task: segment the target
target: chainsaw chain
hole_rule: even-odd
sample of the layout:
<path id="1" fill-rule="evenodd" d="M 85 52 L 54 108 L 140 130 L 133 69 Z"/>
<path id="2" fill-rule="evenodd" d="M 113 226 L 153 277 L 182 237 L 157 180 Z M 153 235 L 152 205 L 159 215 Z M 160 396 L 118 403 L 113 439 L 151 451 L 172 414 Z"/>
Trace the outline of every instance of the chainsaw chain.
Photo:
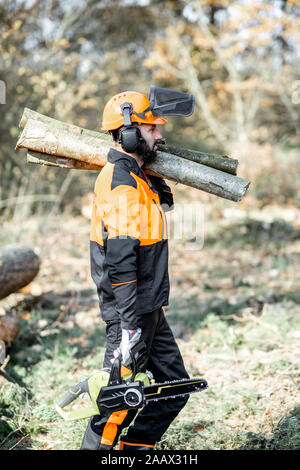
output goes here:
<path id="1" fill-rule="evenodd" d="M 190 395 L 190 394 L 205 390 L 208 387 L 207 382 L 206 385 L 195 390 L 190 390 L 192 391 L 167 397 L 155 398 L 149 398 L 145 395 L 147 403 L 149 401 L 158 401 L 171 399 L 175 399 L 179 397 L 185 397 L 186 395 Z M 148 386 L 147 385 L 147 389 L 153 385 L 153 387 L 158 387 L 162 386 L 163 387 L 167 385 L 170 385 L 178 383 L 182 383 L 182 379 L 177 379 L 179 380 L 168 381 L 161 383 L 155 383 Z M 205 380 L 201 378 L 191 378 L 196 381 L 198 380 L 202 380 L 206 382 Z"/>

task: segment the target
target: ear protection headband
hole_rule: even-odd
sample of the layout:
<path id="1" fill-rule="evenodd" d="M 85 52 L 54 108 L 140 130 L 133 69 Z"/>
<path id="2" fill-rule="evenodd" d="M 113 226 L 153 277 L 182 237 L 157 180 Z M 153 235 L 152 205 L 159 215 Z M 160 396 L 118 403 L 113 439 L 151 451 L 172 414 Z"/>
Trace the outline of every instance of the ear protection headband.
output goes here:
<path id="1" fill-rule="evenodd" d="M 133 112 L 132 104 L 127 102 L 121 105 L 121 110 L 124 117 L 124 127 L 121 129 L 120 134 L 119 142 L 124 150 L 129 153 L 133 153 L 137 150 L 138 146 L 143 139 L 141 135 L 140 129 L 132 123 L 131 119 L 131 115 Z"/>

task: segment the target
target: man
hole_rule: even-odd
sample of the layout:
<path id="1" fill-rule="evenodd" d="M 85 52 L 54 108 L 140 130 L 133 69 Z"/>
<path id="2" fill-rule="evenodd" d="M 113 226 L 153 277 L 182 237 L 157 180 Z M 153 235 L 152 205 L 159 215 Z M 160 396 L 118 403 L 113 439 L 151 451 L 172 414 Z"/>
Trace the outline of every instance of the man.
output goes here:
<path id="1" fill-rule="evenodd" d="M 168 262 L 168 246 L 165 211 L 172 209 L 173 199 L 171 191 L 162 178 L 145 175 L 143 166 L 156 158 L 157 142 L 162 136 L 157 126 L 165 124 L 166 120 L 153 115 L 148 109 L 150 101 L 143 95 L 136 92 L 124 92 L 113 97 L 106 105 L 103 114 L 102 129 L 111 133 L 115 142 L 114 148 L 109 150 L 107 163 L 99 175 L 95 184 L 95 195 L 91 227 L 91 273 L 97 287 L 102 318 L 107 324 L 107 343 L 103 367 L 109 370 L 114 359 L 118 354 L 122 354 L 122 363 L 129 366 L 129 349 L 141 339 L 145 341 L 148 355 L 147 368 L 153 375 L 156 383 L 188 377 L 181 355 L 164 315 L 163 306 L 168 305 L 169 291 Z M 152 450 L 187 401 L 187 396 L 178 398 L 149 403 L 139 411 L 134 410 L 115 412 L 108 416 L 95 416 L 90 419 L 81 446 L 82 450 L 111 450 L 116 445 L 122 429 L 127 428 L 127 435 L 120 438 L 120 450 Z"/>

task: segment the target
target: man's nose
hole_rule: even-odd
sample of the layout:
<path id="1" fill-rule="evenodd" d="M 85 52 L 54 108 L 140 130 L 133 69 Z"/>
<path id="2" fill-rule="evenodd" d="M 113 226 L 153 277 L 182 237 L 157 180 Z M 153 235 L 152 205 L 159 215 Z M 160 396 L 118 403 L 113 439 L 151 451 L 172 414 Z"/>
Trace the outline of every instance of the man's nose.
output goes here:
<path id="1" fill-rule="evenodd" d="M 162 139 L 162 135 L 158 129 L 156 127 L 155 132 L 155 137 L 158 141 L 158 139 Z"/>

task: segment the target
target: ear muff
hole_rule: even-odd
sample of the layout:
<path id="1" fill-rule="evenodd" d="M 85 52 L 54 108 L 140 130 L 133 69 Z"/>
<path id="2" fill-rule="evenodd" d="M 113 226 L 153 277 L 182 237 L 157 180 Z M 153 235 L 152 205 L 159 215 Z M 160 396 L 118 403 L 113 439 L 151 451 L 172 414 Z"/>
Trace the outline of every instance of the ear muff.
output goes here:
<path id="1" fill-rule="evenodd" d="M 136 151 L 139 144 L 143 139 L 142 138 L 140 130 L 137 126 L 133 125 L 131 119 L 131 115 L 133 112 L 132 103 L 126 102 L 121 105 L 121 111 L 124 116 L 124 127 L 121 129 L 119 142 L 124 150 L 129 153 L 133 153 Z"/>
<path id="2" fill-rule="evenodd" d="M 133 153 L 137 150 L 138 146 L 143 139 L 139 128 L 135 126 L 127 126 L 129 127 L 124 127 L 120 132 L 120 137 L 119 142 L 124 150 L 129 153 Z"/>

